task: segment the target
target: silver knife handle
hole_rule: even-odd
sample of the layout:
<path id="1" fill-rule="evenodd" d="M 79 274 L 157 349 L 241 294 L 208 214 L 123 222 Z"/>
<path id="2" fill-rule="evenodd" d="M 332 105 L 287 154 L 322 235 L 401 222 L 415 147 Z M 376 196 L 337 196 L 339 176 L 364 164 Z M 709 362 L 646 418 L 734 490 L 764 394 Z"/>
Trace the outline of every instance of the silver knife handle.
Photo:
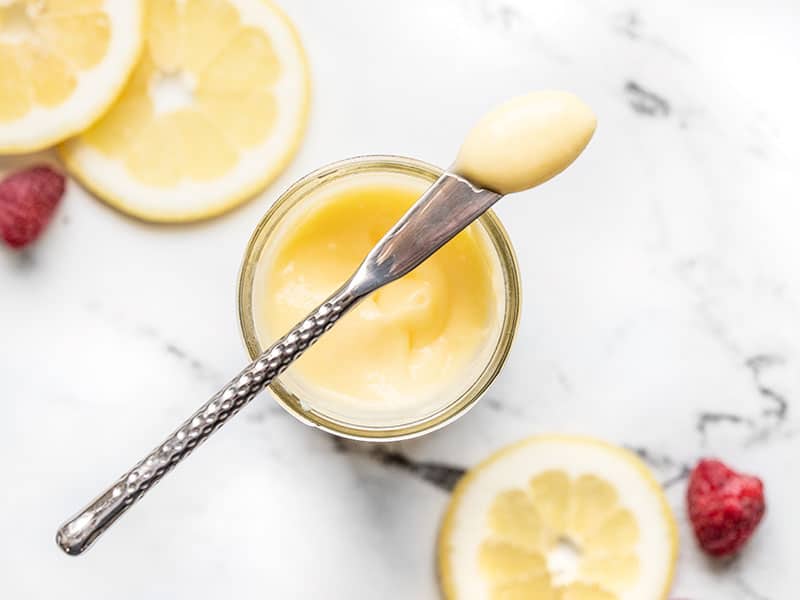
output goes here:
<path id="1" fill-rule="evenodd" d="M 265 388 L 341 317 L 363 297 L 354 294 L 346 284 L 322 304 L 286 335 L 265 351 L 207 402 L 151 453 L 122 476 L 109 488 L 62 526 L 57 532 L 56 543 L 69 555 L 79 555 L 89 548 L 92 543 L 168 472 Z"/>

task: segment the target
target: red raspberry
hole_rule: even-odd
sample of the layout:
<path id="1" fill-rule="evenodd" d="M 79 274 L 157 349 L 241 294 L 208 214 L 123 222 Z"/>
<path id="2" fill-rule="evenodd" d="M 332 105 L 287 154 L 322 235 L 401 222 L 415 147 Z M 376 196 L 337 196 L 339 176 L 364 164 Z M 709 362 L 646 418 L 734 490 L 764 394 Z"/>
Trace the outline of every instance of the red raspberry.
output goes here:
<path id="1" fill-rule="evenodd" d="M 718 460 L 710 459 L 702 459 L 696 466 L 690 476 L 687 496 L 689 516 L 697 539 L 703 550 L 712 555 L 718 557 L 730 555 L 739 550 L 749 539 L 764 515 L 765 503 L 762 481 L 756 477 L 737 473 Z"/>
<path id="2" fill-rule="evenodd" d="M 37 239 L 49 222 L 64 192 L 65 186 L 65 177 L 47 166 L 34 166 L 10 175 L 0 183 L 0 236 L 11 248 L 22 248 Z"/>

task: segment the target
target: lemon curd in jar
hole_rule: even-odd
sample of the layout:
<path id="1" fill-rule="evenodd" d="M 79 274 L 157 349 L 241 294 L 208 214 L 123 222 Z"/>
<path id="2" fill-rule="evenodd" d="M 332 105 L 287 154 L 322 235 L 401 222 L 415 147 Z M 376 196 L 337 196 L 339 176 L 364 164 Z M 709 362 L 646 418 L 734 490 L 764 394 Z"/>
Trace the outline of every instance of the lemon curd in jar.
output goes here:
<path id="1" fill-rule="evenodd" d="M 487 250 L 487 242 L 477 227 L 469 227 L 407 276 L 372 293 L 290 367 L 290 375 L 307 388 L 313 388 L 317 404 L 349 412 L 398 412 L 432 400 L 446 388 L 464 377 L 465 370 L 495 340 L 499 321 L 496 283 L 492 273 L 497 270 Z M 272 340 L 291 328 L 340 286 L 353 273 L 368 252 L 421 195 L 426 186 L 389 178 L 371 177 L 331 189 L 280 235 L 266 259 L 256 293 L 256 322 L 260 337 Z"/>
<path id="2" fill-rule="evenodd" d="M 506 235 L 495 216 L 489 212 L 471 225 L 411 273 L 368 296 L 300 357 L 270 388 L 283 405 L 301 419 L 343 436 L 367 439 L 397 439 L 415 436 L 441 426 L 471 406 L 495 377 L 506 356 L 516 328 L 519 306 L 519 283 L 516 263 Z M 245 341 L 252 356 L 257 355 L 304 317 L 349 278 L 372 247 L 435 180 L 439 171 L 423 163 L 397 157 L 360 157 L 322 169 L 304 178 L 283 195 L 262 221 L 250 242 L 240 280 L 240 315 Z"/>

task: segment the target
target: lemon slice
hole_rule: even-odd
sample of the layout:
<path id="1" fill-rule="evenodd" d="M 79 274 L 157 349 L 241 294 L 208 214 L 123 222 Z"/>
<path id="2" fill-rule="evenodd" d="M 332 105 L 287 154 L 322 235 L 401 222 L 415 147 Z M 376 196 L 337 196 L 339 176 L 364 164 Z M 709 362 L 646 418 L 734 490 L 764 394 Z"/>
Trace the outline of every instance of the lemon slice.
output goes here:
<path id="1" fill-rule="evenodd" d="M 143 7 L 137 0 L 0 0 L 0 154 L 34 151 L 52 145 L 86 128 L 104 113 L 123 87 L 138 57 L 142 41 Z"/>
<path id="2" fill-rule="evenodd" d="M 470 471 L 457 486 L 445 517 L 439 540 L 438 558 L 441 586 L 447 600 L 656 600 L 668 597 L 677 553 L 677 533 L 674 518 L 659 485 L 643 463 L 631 452 L 593 439 L 563 436 L 538 436 L 503 449 Z"/>
<path id="3" fill-rule="evenodd" d="M 102 199 L 122 211 L 145 220 L 167 222 L 191 221 L 218 215 L 249 198 L 280 173 L 296 151 L 308 118 L 309 76 L 304 50 L 292 24 L 275 6 L 264 0 L 149 0 L 143 56 L 116 104 L 94 127 L 61 145 L 61 154 L 69 170 Z"/>

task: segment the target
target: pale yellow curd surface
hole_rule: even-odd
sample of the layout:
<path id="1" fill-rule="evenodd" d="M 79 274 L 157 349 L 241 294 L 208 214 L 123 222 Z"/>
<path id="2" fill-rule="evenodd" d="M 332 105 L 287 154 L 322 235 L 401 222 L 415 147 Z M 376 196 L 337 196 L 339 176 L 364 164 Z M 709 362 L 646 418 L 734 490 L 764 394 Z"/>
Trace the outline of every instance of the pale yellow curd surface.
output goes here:
<path id="1" fill-rule="evenodd" d="M 488 235 L 474 223 L 411 273 L 368 296 L 289 368 L 286 375 L 301 392 L 301 400 L 317 409 L 344 415 L 359 411 L 401 414 L 457 398 L 458 388 L 472 381 L 471 365 L 480 370 L 497 341 L 502 308 L 498 258 L 490 252 Z M 429 184 L 406 178 L 361 178 L 349 185 L 341 185 L 293 212 L 302 213 L 284 226 L 262 253 L 254 298 L 257 332 L 265 346 L 295 325 L 350 277 L 367 253 L 419 197 Z"/>
<path id="2" fill-rule="evenodd" d="M 468 134 L 458 154 L 453 170 L 478 185 L 503 194 L 517 192 L 539 185 L 567 168 L 586 147 L 596 128 L 596 118 L 592 110 L 574 94 L 563 91 L 544 90 L 516 97 L 496 107 L 482 117 Z"/>

